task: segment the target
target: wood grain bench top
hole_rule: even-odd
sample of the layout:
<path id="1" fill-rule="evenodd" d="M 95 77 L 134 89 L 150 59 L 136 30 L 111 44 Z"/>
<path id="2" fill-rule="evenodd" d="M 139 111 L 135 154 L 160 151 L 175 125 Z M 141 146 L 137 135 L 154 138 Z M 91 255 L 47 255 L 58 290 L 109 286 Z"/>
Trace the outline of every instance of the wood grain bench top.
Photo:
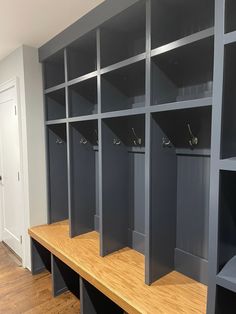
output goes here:
<path id="1" fill-rule="evenodd" d="M 174 271 L 160 279 L 150 286 L 144 285 L 144 256 L 134 250 L 129 248 L 125 248 L 105 257 L 99 257 L 99 235 L 96 231 L 72 238 L 69 237 L 69 230 L 68 221 L 64 221 L 59 223 L 34 227 L 29 230 L 29 235 L 75 271 L 104 294 L 121 307 L 128 313 L 176 314 L 181 313 L 189 314 L 194 313 L 198 314 L 202 313 L 206 313 L 206 307 L 207 287 L 179 273 Z"/>

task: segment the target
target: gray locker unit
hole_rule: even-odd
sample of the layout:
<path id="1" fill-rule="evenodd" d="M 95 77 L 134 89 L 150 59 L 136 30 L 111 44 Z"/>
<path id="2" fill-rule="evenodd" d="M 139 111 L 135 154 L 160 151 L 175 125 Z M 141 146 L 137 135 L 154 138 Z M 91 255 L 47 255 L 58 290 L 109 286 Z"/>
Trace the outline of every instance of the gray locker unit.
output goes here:
<path id="1" fill-rule="evenodd" d="M 71 237 L 94 230 L 100 233 L 100 255 L 104 256 L 126 246 L 133 248 L 145 255 L 145 283 L 150 284 L 171 271 L 176 270 L 196 280 L 208 285 L 208 314 L 234 312 L 236 285 L 236 222 L 235 218 L 236 158 L 235 90 L 236 42 L 236 5 L 234 0 L 107 0 L 39 49 L 39 59 L 43 63 L 44 75 L 45 112 L 48 153 L 48 223 L 69 218 Z M 80 288 L 83 293 L 84 309 L 93 306 L 92 312 L 96 312 L 98 293 L 81 278 Z M 54 259 L 53 269 L 59 274 L 58 261 Z M 115 306 L 106 300 L 104 306 Z"/>

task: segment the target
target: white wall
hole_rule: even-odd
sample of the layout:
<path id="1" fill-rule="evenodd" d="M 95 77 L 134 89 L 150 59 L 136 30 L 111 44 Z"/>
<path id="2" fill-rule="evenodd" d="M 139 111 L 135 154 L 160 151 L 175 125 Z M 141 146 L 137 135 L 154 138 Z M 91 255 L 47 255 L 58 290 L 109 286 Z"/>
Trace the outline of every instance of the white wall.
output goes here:
<path id="1" fill-rule="evenodd" d="M 19 91 L 20 107 L 18 111 L 20 118 L 20 130 L 21 148 L 22 166 L 23 172 L 22 176 L 24 189 L 24 207 L 25 213 L 24 218 L 23 249 L 23 256 L 24 266 L 30 269 L 31 265 L 30 260 L 30 245 L 29 238 L 27 234 L 27 230 L 30 226 L 47 223 L 46 199 L 46 178 L 45 155 L 44 119 L 43 110 L 43 103 L 42 80 L 41 66 L 38 61 L 38 54 L 37 49 L 25 46 L 22 46 L 0 62 L 0 84 L 16 77 L 19 84 Z"/>

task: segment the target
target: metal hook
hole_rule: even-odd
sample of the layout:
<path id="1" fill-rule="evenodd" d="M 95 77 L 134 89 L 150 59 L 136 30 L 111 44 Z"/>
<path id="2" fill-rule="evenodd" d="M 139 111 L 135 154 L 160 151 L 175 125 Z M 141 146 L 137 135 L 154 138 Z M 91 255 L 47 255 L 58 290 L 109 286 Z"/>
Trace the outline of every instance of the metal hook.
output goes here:
<path id="1" fill-rule="evenodd" d="M 56 139 L 56 144 L 61 145 L 59 144 L 63 144 L 63 140 L 59 138 Z"/>
<path id="2" fill-rule="evenodd" d="M 80 142 L 80 144 L 86 145 L 88 142 L 86 138 L 85 137 L 81 137 Z"/>
<path id="3" fill-rule="evenodd" d="M 190 136 L 189 144 L 191 147 L 192 148 L 197 145 L 198 145 L 198 137 L 194 136 L 192 132 L 190 124 L 188 123 L 187 125 Z"/>
<path id="4" fill-rule="evenodd" d="M 142 139 L 138 137 L 136 133 L 134 128 L 131 128 L 132 131 L 135 138 L 133 142 L 135 146 L 140 145 L 141 147 L 142 143 Z"/>
<path id="5" fill-rule="evenodd" d="M 162 140 L 162 144 L 163 148 L 171 148 L 172 146 L 171 142 L 167 137 L 163 137 Z"/>
<path id="6" fill-rule="evenodd" d="M 114 138 L 113 140 L 113 144 L 116 145 L 121 145 L 121 141 L 117 138 Z"/>

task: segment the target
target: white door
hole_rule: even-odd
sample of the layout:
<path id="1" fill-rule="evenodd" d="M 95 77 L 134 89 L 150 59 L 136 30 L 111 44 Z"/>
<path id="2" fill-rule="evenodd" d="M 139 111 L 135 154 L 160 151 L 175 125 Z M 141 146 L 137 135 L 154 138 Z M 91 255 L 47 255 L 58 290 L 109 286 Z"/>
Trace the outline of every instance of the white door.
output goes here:
<path id="1" fill-rule="evenodd" d="M 22 208 L 22 198 L 20 180 L 20 157 L 19 134 L 15 86 L 7 90 L 0 93 L 0 180 L 0 197 L 2 212 L 2 239 L 18 256 L 22 258 L 22 215 L 23 217 Z"/>

